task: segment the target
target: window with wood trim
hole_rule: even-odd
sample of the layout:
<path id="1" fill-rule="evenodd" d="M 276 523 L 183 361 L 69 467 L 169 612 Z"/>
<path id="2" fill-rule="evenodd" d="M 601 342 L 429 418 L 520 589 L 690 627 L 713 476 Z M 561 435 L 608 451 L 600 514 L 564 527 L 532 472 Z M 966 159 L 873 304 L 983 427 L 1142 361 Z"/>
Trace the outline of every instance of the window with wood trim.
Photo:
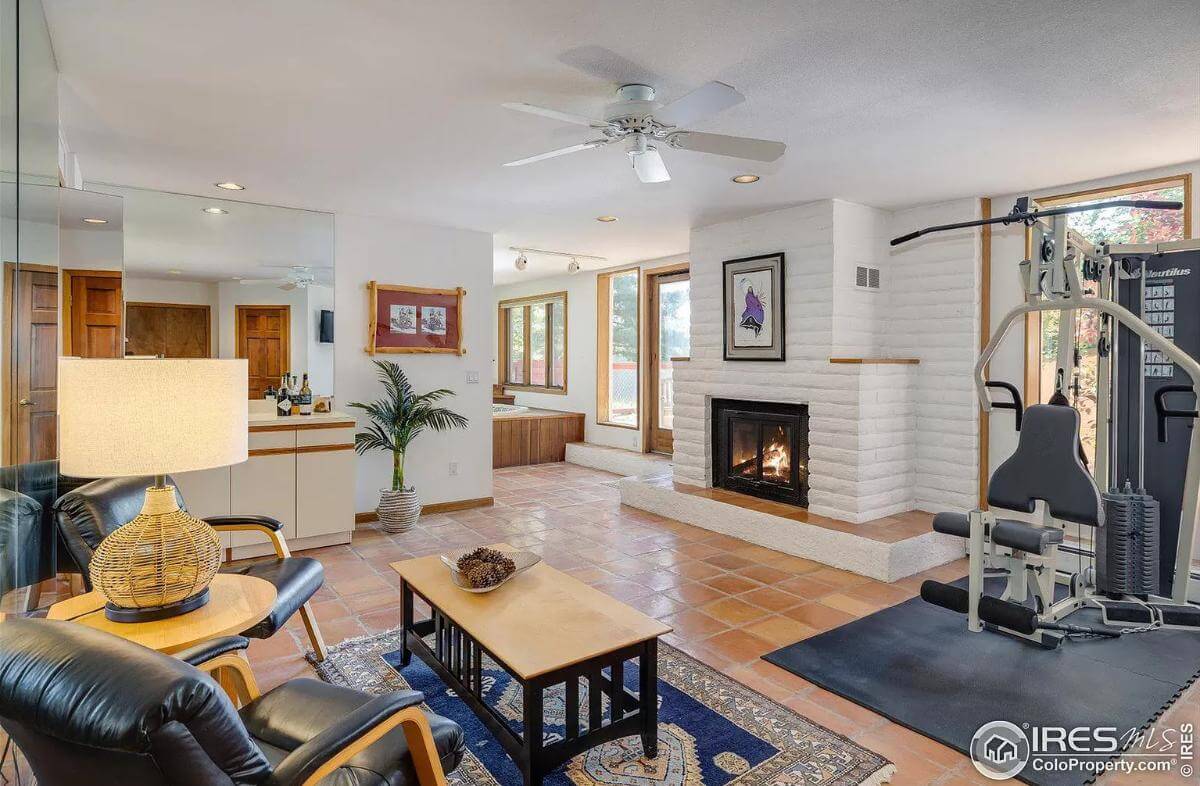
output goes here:
<path id="1" fill-rule="evenodd" d="M 501 384 L 506 388 L 560 394 L 566 394 L 567 376 L 567 292 L 557 292 L 501 301 L 498 305 L 498 334 L 499 338 L 498 363 Z"/>
<path id="2" fill-rule="evenodd" d="M 597 278 L 597 419 L 599 423 L 631 428 L 639 428 L 639 349 L 641 341 L 639 311 L 640 269 L 633 268 L 599 274 Z"/>
<path id="3" fill-rule="evenodd" d="M 1071 193 L 1036 197 L 1035 202 L 1042 208 L 1090 204 L 1116 199 L 1143 199 L 1182 201 L 1185 207 L 1179 211 L 1158 211 L 1123 207 L 1068 215 L 1068 227 L 1093 243 L 1132 244 L 1176 241 L 1191 238 L 1191 174 L 1175 176 Z M 1078 394 L 1073 393 L 1072 379 L 1062 383 L 1072 389 L 1064 391 L 1081 414 L 1081 441 L 1089 461 L 1094 460 L 1098 379 L 1098 344 L 1100 333 L 1100 318 L 1096 310 L 1084 309 L 1077 314 L 1074 339 L 1079 355 L 1077 374 Z M 1027 321 L 1027 340 L 1036 341 L 1038 345 L 1027 347 L 1027 359 L 1037 358 L 1037 367 L 1026 369 L 1034 388 L 1025 390 L 1028 403 L 1046 403 L 1055 391 L 1061 311 L 1049 311 L 1030 315 Z"/>

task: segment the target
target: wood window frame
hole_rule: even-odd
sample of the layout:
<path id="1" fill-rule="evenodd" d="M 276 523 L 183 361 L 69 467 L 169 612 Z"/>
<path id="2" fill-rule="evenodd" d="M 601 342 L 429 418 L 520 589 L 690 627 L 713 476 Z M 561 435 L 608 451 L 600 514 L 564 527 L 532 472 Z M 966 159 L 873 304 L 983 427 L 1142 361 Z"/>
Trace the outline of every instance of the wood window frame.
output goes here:
<path id="1" fill-rule="evenodd" d="M 557 395 L 566 395 L 568 390 L 569 322 L 568 295 L 567 290 L 502 300 L 497 303 L 498 337 L 497 369 L 500 385 L 506 390 L 542 393 Z M 531 344 L 531 316 L 532 306 L 562 302 L 563 344 L 563 386 L 531 384 L 532 349 Z M 508 381 L 509 355 L 509 316 L 511 309 L 523 306 L 523 339 L 524 349 L 523 375 L 524 383 L 515 383 Z M 551 381 L 553 376 L 553 360 L 552 356 L 554 323 L 553 308 L 546 310 L 546 333 L 547 381 Z"/>
<path id="2" fill-rule="evenodd" d="M 639 287 L 640 314 L 645 315 L 646 329 L 639 323 L 639 370 L 645 362 L 647 384 L 641 384 L 639 377 L 640 399 L 639 419 L 641 426 L 642 452 L 650 454 L 653 442 L 651 433 L 654 418 L 649 416 L 652 407 L 657 407 L 656 391 L 651 389 L 649 381 L 652 377 L 650 367 L 657 359 L 657 347 L 652 345 L 651 339 L 656 332 L 649 324 L 658 317 L 652 306 L 652 279 L 663 276 L 669 276 L 684 273 L 690 274 L 690 262 L 686 261 L 643 270 Z M 642 417 L 642 413 L 646 413 L 646 417 Z"/>
<path id="3" fill-rule="evenodd" d="M 596 369 L 596 424 L 642 432 L 643 376 L 641 369 L 644 355 L 643 304 L 644 279 L 641 266 L 634 265 L 599 273 L 596 278 L 597 304 L 596 332 L 597 340 Z M 635 323 L 639 356 L 635 371 L 636 378 L 638 410 L 633 424 L 618 423 L 610 421 L 610 356 L 612 323 L 611 306 L 611 281 L 616 276 L 631 272 L 637 273 L 637 311 Z"/>
<path id="4" fill-rule="evenodd" d="M 1180 185 L 1183 189 L 1183 225 L 1184 239 L 1194 238 L 1192 223 L 1192 175 L 1189 171 L 1177 174 L 1071 192 L 1038 196 L 1031 200 L 1040 207 L 1052 207 L 1093 199 L 1114 198 L 1151 189 Z M 1041 312 L 1029 312 L 1024 318 L 1025 336 L 1023 379 L 1024 402 L 1027 406 L 1039 400 L 1041 387 L 1040 343 L 1041 333 Z M 1028 226 L 1025 230 L 1025 259 L 1032 257 L 1032 231 Z"/>

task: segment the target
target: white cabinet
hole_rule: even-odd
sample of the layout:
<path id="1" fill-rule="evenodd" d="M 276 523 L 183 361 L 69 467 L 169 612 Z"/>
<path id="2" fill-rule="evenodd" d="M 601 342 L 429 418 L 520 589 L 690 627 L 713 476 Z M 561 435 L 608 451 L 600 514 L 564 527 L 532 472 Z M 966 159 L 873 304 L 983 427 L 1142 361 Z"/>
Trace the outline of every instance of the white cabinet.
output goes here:
<path id="1" fill-rule="evenodd" d="M 349 542 L 354 528 L 355 456 L 353 449 L 354 422 L 346 416 L 324 416 L 318 419 L 282 419 L 251 417 L 248 461 L 231 467 L 178 474 L 175 479 L 191 513 L 198 516 L 240 514 L 269 516 L 280 521 L 290 548 L 296 550 Z M 223 533 L 222 540 L 234 559 L 274 553 L 266 536 L 250 532 Z"/>
<path id="2" fill-rule="evenodd" d="M 231 467 L 230 506 L 231 514 L 262 515 L 276 519 L 283 524 L 282 533 L 290 543 L 299 538 L 296 525 L 297 503 L 296 455 L 292 452 L 282 454 L 253 455 L 245 462 Z M 235 532 L 231 534 L 233 548 L 258 544 L 268 544 L 269 540 L 264 534 L 249 532 Z"/>

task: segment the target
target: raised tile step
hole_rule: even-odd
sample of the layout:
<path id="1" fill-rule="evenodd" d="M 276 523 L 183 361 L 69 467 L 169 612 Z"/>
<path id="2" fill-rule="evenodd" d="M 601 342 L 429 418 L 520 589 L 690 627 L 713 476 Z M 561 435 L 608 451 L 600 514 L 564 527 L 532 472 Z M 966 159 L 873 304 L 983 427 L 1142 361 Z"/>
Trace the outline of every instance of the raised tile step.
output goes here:
<path id="1" fill-rule="evenodd" d="M 637 476 L 641 477 L 660 475 L 671 472 L 671 462 L 668 457 L 657 454 L 639 452 L 581 442 L 566 444 L 565 462 L 610 472 L 624 476 Z"/>
<path id="2" fill-rule="evenodd" d="M 669 476 L 646 478 L 624 477 L 617 483 L 623 504 L 759 545 L 886 582 L 891 582 L 964 557 L 964 540 L 931 531 L 932 514 L 916 511 L 858 524 L 828 519 L 801 509 L 717 489 L 707 489 L 674 482 Z"/>

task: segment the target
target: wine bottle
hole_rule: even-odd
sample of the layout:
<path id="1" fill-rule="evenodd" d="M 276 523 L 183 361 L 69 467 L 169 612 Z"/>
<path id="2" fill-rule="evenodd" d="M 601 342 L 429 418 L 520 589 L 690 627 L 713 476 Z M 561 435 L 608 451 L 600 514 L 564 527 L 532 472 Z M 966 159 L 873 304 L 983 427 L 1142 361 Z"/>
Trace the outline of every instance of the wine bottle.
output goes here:
<path id="1" fill-rule="evenodd" d="M 292 404 L 288 388 L 288 376 L 285 372 L 282 376 L 280 387 L 277 393 L 276 403 L 277 405 L 277 416 L 291 416 Z"/>
<path id="2" fill-rule="evenodd" d="M 309 415 L 313 414 L 313 397 L 309 382 L 308 374 L 304 372 L 302 385 L 300 389 L 299 400 L 299 415 Z"/>

